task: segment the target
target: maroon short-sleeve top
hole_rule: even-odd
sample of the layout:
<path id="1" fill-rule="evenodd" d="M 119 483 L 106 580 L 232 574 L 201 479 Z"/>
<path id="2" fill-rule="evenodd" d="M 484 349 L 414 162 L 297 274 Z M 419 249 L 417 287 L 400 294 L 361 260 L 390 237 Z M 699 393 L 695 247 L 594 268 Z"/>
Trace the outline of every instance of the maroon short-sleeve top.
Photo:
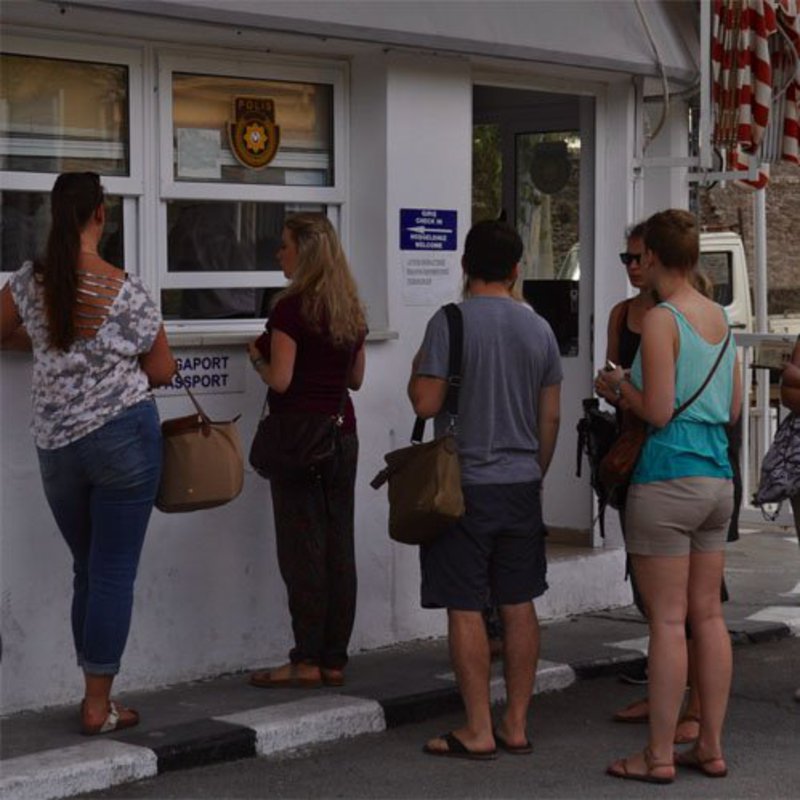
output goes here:
<path id="1" fill-rule="evenodd" d="M 355 351 L 349 346 L 335 346 L 325 323 L 316 331 L 301 313 L 301 295 L 289 295 L 278 302 L 272 311 L 267 322 L 267 333 L 260 338 L 257 343 L 260 353 L 269 361 L 270 347 L 269 335 L 275 330 L 279 330 L 293 339 L 297 348 L 292 380 L 287 390 L 282 394 L 270 389 L 268 395 L 270 413 L 297 412 L 337 414 L 346 382 L 346 374 L 352 357 L 364 344 L 364 335 L 360 336 L 355 346 Z M 345 403 L 343 432 L 356 433 L 356 422 L 353 406 L 348 392 Z"/>

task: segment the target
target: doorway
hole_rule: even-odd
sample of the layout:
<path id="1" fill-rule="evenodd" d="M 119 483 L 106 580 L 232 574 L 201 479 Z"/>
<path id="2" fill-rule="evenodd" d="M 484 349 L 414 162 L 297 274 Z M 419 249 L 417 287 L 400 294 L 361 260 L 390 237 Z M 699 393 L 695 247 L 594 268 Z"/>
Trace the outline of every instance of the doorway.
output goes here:
<path id="1" fill-rule="evenodd" d="M 545 483 L 544 506 L 552 541 L 578 545 L 596 545 L 592 522 L 593 504 L 585 468 L 581 479 L 576 476 L 577 423 L 582 413 L 582 398 L 592 396 L 592 353 L 594 174 L 594 101 L 592 97 L 481 85 L 473 87 L 473 164 L 472 223 L 488 218 L 503 219 L 515 227 L 523 240 L 522 295 L 551 324 L 561 351 L 564 376 L 561 406 L 561 428 L 556 453 Z"/>

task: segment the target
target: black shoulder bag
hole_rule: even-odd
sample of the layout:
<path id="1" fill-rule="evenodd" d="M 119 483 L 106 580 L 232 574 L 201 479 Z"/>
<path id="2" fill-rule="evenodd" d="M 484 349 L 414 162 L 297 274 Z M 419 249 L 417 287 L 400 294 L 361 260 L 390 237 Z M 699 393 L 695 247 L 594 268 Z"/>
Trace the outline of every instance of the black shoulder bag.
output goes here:
<path id="1" fill-rule="evenodd" d="M 267 479 L 290 479 L 299 480 L 311 477 L 318 473 L 319 469 L 333 458 L 344 421 L 344 412 L 347 396 L 347 385 L 356 350 L 355 344 L 349 357 L 344 379 L 344 384 L 338 409 L 336 415 L 299 412 L 284 412 L 262 416 L 250 449 L 249 462 L 260 476 Z"/>

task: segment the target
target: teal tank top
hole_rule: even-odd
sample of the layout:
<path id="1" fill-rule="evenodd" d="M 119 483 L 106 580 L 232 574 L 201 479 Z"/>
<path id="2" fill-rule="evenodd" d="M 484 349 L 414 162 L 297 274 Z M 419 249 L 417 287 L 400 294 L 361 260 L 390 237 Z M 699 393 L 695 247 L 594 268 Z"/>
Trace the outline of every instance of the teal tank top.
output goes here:
<path id="1" fill-rule="evenodd" d="M 733 474 L 728 454 L 728 441 L 726 427 L 729 421 L 733 386 L 733 368 L 736 352 L 732 336 L 713 376 L 700 396 L 676 418 L 660 429 L 652 428 L 643 448 L 632 478 L 632 483 L 646 483 L 688 477 L 732 478 Z M 726 341 L 710 344 L 698 334 L 681 312 L 669 303 L 664 302 L 658 305 L 667 309 L 675 316 L 679 337 L 679 352 L 676 364 L 675 387 L 675 408 L 691 397 L 703 383 Z M 641 349 L 636 355 L 631 368 L 631 381 L 638 389 L 642 387 Z"/>

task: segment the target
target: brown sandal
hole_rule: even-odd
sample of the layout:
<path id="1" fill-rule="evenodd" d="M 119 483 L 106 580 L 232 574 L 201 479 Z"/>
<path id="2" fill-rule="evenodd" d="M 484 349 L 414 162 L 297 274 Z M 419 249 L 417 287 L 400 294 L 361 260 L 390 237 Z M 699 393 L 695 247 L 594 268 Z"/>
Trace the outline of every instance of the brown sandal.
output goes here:
<path id="1" fill-rule="evenodd" d="M 320 670 L 322 683 L 324 686 L 333 687 L 342 687 L 345 683 L 344 673 L 342 669 L 328 668 L 322 667 Z"/>
<path id="2" fill-rule="evenodd" d="M 643 751 L 643 755 L 647 771 L 644 773 L 637 773 L 631 772 L 628 768 L 629 758 L 620 759 L 609 766 L 605 772 L 609 775 L 618 778 L 656 784 L 669 784 L 674 782 L 674 775 L 670 776 L 660 776 L 652 774 L 654 770 L 662 768 L 670 768 L 674 767 L 674 762 L 656 762 L 648 745 Z"/>
<path id="3" fill-rule="evenodd" d="M 323 681 L 319 670 L 317 669 L 314 676 L 303 676 L 299 675 L 296 665 L 291 665 L 287 675 L 278 678 L 275 673 L 279 670 L 268 670 L 253 673 L 250 677 L 249 681 L 251 685 L 260 688 L 317 688 L 321 686 Z"/>
<path id="4" fill-rule="evenodd" d="M 676 727 L 676 732 L 674 740 L 674 744 L 689 744 L 695 742 L 699 735 L 699 728 L 696 736 L 680 735 L 677 731 L 677 727 L 684 723 L 695 723 L 699 726 L 701 720 L 697 714 L 691 713 L 685 713 L 680 718 Z"/>
<path id="5" fill-rule="evenodd" d="M 710 778 L 722 778 L 726 777 L 728 773 L 727 766 L 722 756 L 714 756 L 706 758 L 701 758 L 695 749 L 693 748 L 687 751 L 674 753 L 674 759 L 676 765 L 697 771 Z M 712 762 L 723 762 L 723 770 L 713 770 L 708 767 Z"/>
<path id="6" fill-rule="evenodd" d="M 649 703 L 648 698 L 644 697 L 631 703 L 627 706 L 613 714 L 613 720 L 616 722 L 632 724 L 639 724 L 648 723 L 649 719 Z M 645 711 L 637 713 L 628 713 L 637 708 L 637 706 L 643 707 Z"/>

